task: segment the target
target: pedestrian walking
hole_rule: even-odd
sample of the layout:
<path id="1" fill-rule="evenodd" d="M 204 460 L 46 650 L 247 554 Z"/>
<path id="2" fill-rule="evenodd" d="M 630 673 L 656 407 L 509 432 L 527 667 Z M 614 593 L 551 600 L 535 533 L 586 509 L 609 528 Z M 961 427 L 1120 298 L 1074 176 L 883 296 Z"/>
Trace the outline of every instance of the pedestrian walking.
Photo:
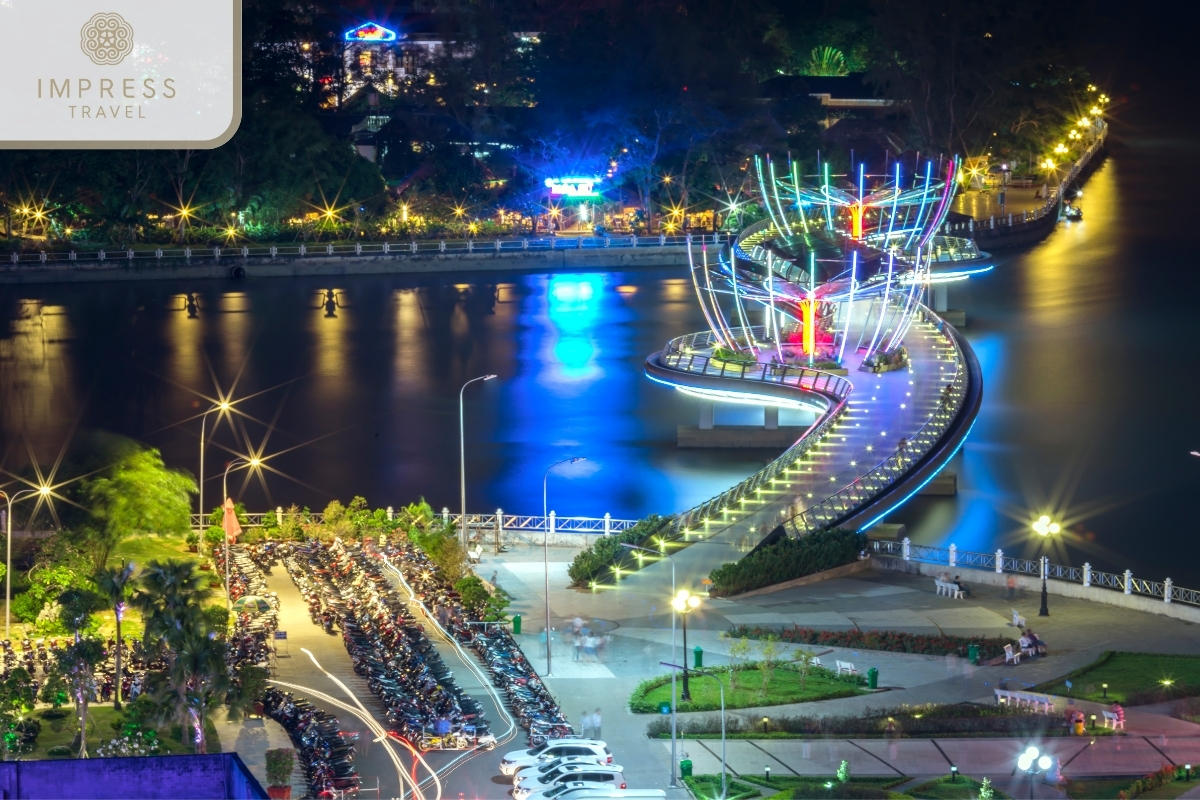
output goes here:
<path id="1" fill-rule="evenodd" d="M 597 637 L 588 633 L 584 640 L 584 653 L 585 657 L 589 657 L 589 660 L 595 660 L 596 658 Z"/>
<path id="2" fill-rule="evenodd" d="M 592 737 L 592 717 L 586 709 L 582 712 L 580 725 L 581 731 L 581 738 L 587 739 Z"/>
<path id="3" fill-rule="evenodd" d="M 600 708 L 596 708 L 594 713 L 591 718 L 593 739 L 601 739 L 602 719 Z"/>
<path id="4" fill-rule="evenodd" d="M 581 660 L 581 652 L 583 644 L 582 638 L 578 633 L 572 634 L 572 638 L 574 654 L 573 661 L 578 662 Z"/>
<path id="5" fill-rule="evenodd" d="M 1015 599 L 1016 585 L 1016 581 L 1015 576 L 1009 575 L 1006 580 L 1007 594 L 1007 599 L 1011 601 Z"/>

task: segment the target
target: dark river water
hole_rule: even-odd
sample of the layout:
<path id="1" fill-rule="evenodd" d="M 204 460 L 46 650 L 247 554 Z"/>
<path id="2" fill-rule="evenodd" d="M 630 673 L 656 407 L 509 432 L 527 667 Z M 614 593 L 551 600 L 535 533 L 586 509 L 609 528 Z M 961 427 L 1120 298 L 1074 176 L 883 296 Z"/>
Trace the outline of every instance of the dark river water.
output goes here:
<path id="1" fill-rule="evenodd" d="M 772 454 L 754 451 L 678 451 L 675 425 L 696 423 L 697 405 L 644 378 L 641 361 L 673 335 L 702 329 L 704 323 L 683 268 L 615 272 L 359 277 L 233 282 L 120 283 L 0 288 L 0 421 L 5 471 L 28 470 L 30 452 L 48 470 L 62 449 L 98 430 L 116 431 L 159 447 L 169 464 L 197 472 L 199 416 L 219 395 L 234 398 L 240 414 L 216 426 L 207 463 L 206 499 L 218 502 L 221 468 L 236 454 L 260 454 L 266 461 L 261 475 L 231 478 L 231 490 L 253 510 L 294 502 L 315 508 L 362 493 L 374 505 L 398 505 L 424 495 L 437 507 L 458 505 L 458 390 L 466 379 L 491 372 L 499 378 L 466 389 L 468 508 L 540 514 L 543 473 L 554 460 L 583 455 L 588 461 L 558 470 L 550 480 L 550 506 L 561 514 L 624 517 L 681 510 L 718 492 L 759 468 Z M 1043 544 L 1029 526 L 1042 513 L 1062 522 L 1066 532 L 1052 545 L 1054 559 L 1200 587 L 1200 545 L 1195 518 L 1200 489 L 1200 435 L 1196 396 L 1200 364 L 1198 213 L 1179 195 L 1200 183 L 1200 147 L 1191 133 L 1116 125 L 1110 159 L 1085 185 L 1085 222 L 1061 227 L 1041 245 L 1000 255 L 994 272 L 951 289 L 951 306 L 967 310 L 969 338 L 983 365 L 986 387 L 981 419 L 955 464 L 961 493 L 953 499 L 917 499 L 894 515 L 918 542 L 955 543 L 962 549 L 1036 555 Z M 200 310 L 190 317 L 182 299 L 185 292 L 198 292 Z M 327 314 L 320 292 L 334 289 L 338 306 Z M 755 412 L 742 410 L 718 421 L 752 421 Z"/>

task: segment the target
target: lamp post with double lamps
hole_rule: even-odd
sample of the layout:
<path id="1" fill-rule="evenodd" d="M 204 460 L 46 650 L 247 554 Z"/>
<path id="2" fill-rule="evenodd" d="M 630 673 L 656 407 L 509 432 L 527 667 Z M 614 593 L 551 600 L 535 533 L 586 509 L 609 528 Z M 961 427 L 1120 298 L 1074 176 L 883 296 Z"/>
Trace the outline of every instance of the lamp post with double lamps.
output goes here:
<path id="1" fill-rule="evenodd" d="M 230 471 L 234 466 L 240 463 L 243 467 L 253 468 L 259 466 L 260 460 L 254 457 L 250 458 L 238 457 L 228 463 L 224 472 L 223 481 L 222 506 L 228 497 L 227 484 L 227 478 Z M 227 532 L 224 536 L 225 586 L 225 591 L 227 603 L 227 610 L 231 610 L 231 599 L 229 582 L 230 576 L 229 539 Z"/>
<path id="2" fill-rule="evenodd" d="M 1033 800 L 1034 792 L 1034 776 L 1048 771 L 1053 763 L 1053 759 L 1048 755 L 1040 753 L 1037 747 L 1031 745 L 1018 757 L 1018 768 L 1028 774 L 1030 778 L 1030 799 Z"/>
<path id="3" fill-rule="evenodd" d="M 214 411 L 226 412 L 230 407 L 230 403 L 224 401 L 215 404 L 202 415 L 202 427 L 200 437 L 200 462 L 198 488 L 199 522 L 197 534 L 202 538 L 205 530 L 204 515 L 204 487 L 205 453 L 206 425 L 207 416 Z"/>
<path id="4" fill-rule="evenodd" d="M 573 457 L 553 463 L 549 466 L 544 474 L 543 487 L 544 554 L 545 627 L 546 645 L 546 658 L 547 664 L 545 677 L 551 677 L 551 640 L 548 559 L 548 545 L 549 523 L 547 495 L 548 478 L 551 471 L 562 464 L 573 464 L 587 459 L 583 457 Z"/>
<path id="5" fill-rule="evenodd" d="M 681 700 L 691 701 L 689 686 L 687 660 L 687 615 L 698 608 L 701 602 L 700 596 L 693 594 L 685 589 L 678 591 L 672 601 L 672 607 L 681 615 L 684 656 L 683 663 L 683 683 Z"/>
<path id="6" fill-rule="evenodd" d="M 490 380 L 496 378 L 496 374 L 489 374 L 468 380 L 460 389 L 460 494 L 461 502 L 460 535 L 462 545 L 464 550 L 468 549 L 467 532 L 466 487 L 465 478 L 465 430 L 464 397 L 465 390 L 471 383 Z"/>
<path id="7" fill-rule="evenodd" d="M 1043 538 L 1043 542 L 1051 536 L 1060 533 L 1061 527 L 1059 523 L 1051 521 L 1050 516 L 1043 515 L 1031 525 L 1032 530 Z M 1049 564 L 1047 556 L 1043 555 L 1041 559 L 1042 586 L 1041 593 L 1041 603 L 1039 611 L 1039 617 L 1049 617 L 1048 605 L 1047 576 Z"/>
<path id="8" fill-rule="evenodd" d="M 677 755 L 676 678 L 676 670 L 672 669 L 671 674 L 671 740 L 672 744 L 670 788 L 679 788 L 676 775 Z M 661 552 L 630 543 L 622 543 L 621 546 L 631 550 L 647 552 L 656 555 L 665 555 L 669 560 L 671 565 L 672 583 L 671 592 L 674 599 L 676 592 L 676 577 L 675 566 L 672 556 L 665 551 L 665 541 Z M 676 618 L 672 605 L 672 635 L 671 644 L 672 648 L 671 663 L 676 664 L 676 642 L 675 638 Z"/>
<path id="9" fill-rule="evenodd" d="M 11 553 L 12 535 L 12 504 L 24 497 L 38 495 L 47 496 L 50 492 L 50 487 L 44 486 L 40 488 L 20 491 L 10 495 L 8 492 L 0 490 L 6 501 L 6 555 L 5 594 L 6 604 L 5 627 L 5 639 L 10 640 L 11 572 L 12 557 Z"/>

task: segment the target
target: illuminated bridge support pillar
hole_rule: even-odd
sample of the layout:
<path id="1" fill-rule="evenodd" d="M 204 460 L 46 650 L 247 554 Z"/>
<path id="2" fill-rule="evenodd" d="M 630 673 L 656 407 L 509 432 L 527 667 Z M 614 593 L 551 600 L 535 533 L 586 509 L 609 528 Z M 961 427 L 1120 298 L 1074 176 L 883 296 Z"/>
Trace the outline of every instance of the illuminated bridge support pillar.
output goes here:
<path id="1" fill-rule="evenodd" d="M 764 428 L 767 430 L 778 430 L 779 426 L 779 410 L 777 406 L 764 406 Z"/>
<path id="2" fill-rule="evenodd" d="M 944 284 L 935 284 L 931 287 L 933 292 L 934 308 L 934 312 L 944 312 L 948 310 L 948 287 Z"/>
<path id="3" fill-rule="evenodd" d="M 698 428 L 701 430 L 712 430 L 714 426 L 715 408 L 713 402 L 701 403 Z"/>

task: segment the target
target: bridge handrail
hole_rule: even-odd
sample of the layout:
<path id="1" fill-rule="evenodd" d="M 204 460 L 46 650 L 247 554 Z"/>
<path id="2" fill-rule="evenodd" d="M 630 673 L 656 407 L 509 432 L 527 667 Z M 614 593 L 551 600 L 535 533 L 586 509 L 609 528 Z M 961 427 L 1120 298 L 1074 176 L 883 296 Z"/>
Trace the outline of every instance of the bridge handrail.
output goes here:
<path id="1" fill-rule="evenodd" d="M 205 260 L 226 263 L 257 259 L 367 256 L 445 253 L 494 253 L 498 252 L 681 246 L 697 240 L 717 244 L 728 240 L 729 234 L 718 232 L 712 234 L 601 236 L 499 237 L 488 239 L 415 239 L 403 242 L 376 242 L 345 244 L 300 243 L 289 246 L 209 246 L 145 249 L 98 250 L 89 252 L 48 250 L 31 253 L 12 253 L 0 263 L 0 270 L 52 266 L 77 268 L 83 264 L 105 264 L 104 268 L 121 268 L 151 261 L 160 262 L 166 259 L 182 259 L 188 262 Z"/>
<path id="2" fill-rule="evenodd" d="M 952 337 L 942 334 L 950 345 L 954 347 L 956 367 L 955 375 L 944 391 L 938 406 L 924 425 L 910 438 L 903 449 L 898 449 L 848 486 L 790 518 L 783 524 L 789 535 L 796 537 L 829 527 L 855 510 L 863 506 L 900 478 L 915 464 L 927 455 L 942 437 L 958 414 L 965 399 L 968 381 L 967 370 L 959 347 Z M 926 320 L 941 320 L 931 311 L 922 305 L 920 312 Z"/>
<path id="3" fill-rule="evenodd" d="M 718 495 L 674 517 L 665 535 L 669 539 L 690 533 L 693 528 L 772 483 L 823 438 L 842 415 L 853 386 L 847 379 L 820 370 L 787 366 L 738 364 L 739 369 L 729 369 L 730 362 L 722 362 L 720 369 L 710 369 L 712 358 L 684 351 L 685 347 L 708 346 L 715 342 L 710 331 L 678 337 L 668 342 L 659 357 L 659 365 L 684 372 L 783 385 L 825 396 L 831 403 L 820 422 L 808 429 L 800 439 L 760 471 Z M 763 334 L 762 328 L 749 328 L 751 336 Z"/>
<path id="4" fill-rule="evenodd" d="M 555 516 L 553 530 L 565 533 L 613 533 L 623 531 L 637 524 L 638 520 L 612 518 L 611 516 L 601 517 Z M 544 530 L 547 526 L 547 518 L 539 515 L 494 514 L 468 514 L 467 527 L 496 529 L 498 521 L 501 530 Z M 287 518 L 290 512 L 282 511 L 248 512 L 243 515 L 245 527 L 278 526 L 280 515 Z M 299 522 L 310 524 L 324 524 L 323 512 L 302 513 L 297 516 Z M 439 516 L 446 522 L 459 526 L 461 514 L 452 514 L 446 509 Z M 191 514 L 192 527 L 200 525 L 200 514 Z"/>

